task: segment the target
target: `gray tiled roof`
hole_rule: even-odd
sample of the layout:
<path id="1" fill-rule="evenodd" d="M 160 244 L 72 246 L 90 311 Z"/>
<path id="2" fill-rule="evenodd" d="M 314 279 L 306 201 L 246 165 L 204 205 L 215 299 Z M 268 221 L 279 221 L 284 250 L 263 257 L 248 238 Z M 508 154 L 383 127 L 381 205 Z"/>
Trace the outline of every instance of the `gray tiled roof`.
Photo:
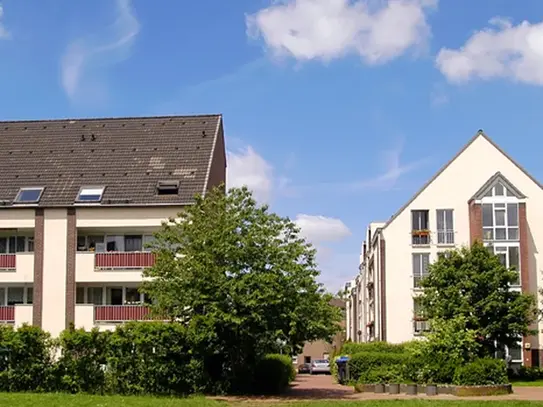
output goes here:
<path id="1" fill-rule="evenodd" d="M 209 176 L 209 169 L 222 118 L 219 114 L 207 116 L 77 119 L 33 121 L 0 122 L 0 205 L 11 207 L 20 187 L 45 187 L 39 206 L 72 206 L 80 189 L 85 186 L 106 186 L 101 205 L 180 205 L 192 203 L 195 194 L 204 192 Z M 157 181 L 179 180 L 179 195 L 157 195 L 156 190 Z"/>

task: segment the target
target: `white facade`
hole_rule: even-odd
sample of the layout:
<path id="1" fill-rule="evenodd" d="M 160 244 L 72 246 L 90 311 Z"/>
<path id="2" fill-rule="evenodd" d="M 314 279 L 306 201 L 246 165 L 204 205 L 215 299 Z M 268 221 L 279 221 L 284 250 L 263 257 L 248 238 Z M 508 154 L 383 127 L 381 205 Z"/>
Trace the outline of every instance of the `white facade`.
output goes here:
<path id="1" fill-rule="evenodd" d="M 439 253 L 450 249 L 468 245 L 478 238 L 491 245 L 508 266 L 517 265 L 520 269 L 518 289 L 536 294 L 541 286 L 540 270 L 543 266 L 543 254 L 538 250 L 539 242 L 543 243 L 543 216 L 540 209 L 543 204 L 543 191 L 541 185 L 531 177 L 484 134 L 480 131 L 461 152 L 432 179 L 402 208 L 387 223 L 371 224 L 368 228 L 365 242 L 362 249 L 360 277 L 363 282 L 361 292 L 352 294 L 363 298 L 362 317 L 357 326 L 346 329 L 363 331 L 360 341 L 384 340 L 394 343 L 400 343 L 418 337 L 426 327 L 426 323 L 416 318 L 415 301 L 419 291 L 417 282 L 426 272 L 427 264 L 436 260 Z M 543 337 L 541 333 L 537 336 L 523 339 L 524 356 L 516 355 L 517 361 L 532 364 L 532 349 L 540 349 Z M 537 326 L 539 333 L 543 326 Z"/>

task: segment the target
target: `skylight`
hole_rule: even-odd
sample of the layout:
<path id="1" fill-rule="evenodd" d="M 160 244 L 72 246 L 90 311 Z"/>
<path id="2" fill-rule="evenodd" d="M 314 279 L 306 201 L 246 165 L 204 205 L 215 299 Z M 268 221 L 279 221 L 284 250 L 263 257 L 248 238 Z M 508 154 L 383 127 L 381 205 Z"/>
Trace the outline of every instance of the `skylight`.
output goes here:
<path id="1" fill-rule="evenodd" d="M 15 203 L 39 203 L 44 187 L 30 187 L 28 188 L 21 188 L 18 193 L 15 199 Z"/>
<path id="2" fill-rule="evenodd" d="M 159 181 L 157 185 L 157 189 L 158 195 L 177 195 L 179 191 L 179 181 Z"/>
<path id="3" fill-rule="evenodd" d="M 102 198 L 105 187 L 82 187 L 80 190 L 75 202 L 101 202 Z"/>

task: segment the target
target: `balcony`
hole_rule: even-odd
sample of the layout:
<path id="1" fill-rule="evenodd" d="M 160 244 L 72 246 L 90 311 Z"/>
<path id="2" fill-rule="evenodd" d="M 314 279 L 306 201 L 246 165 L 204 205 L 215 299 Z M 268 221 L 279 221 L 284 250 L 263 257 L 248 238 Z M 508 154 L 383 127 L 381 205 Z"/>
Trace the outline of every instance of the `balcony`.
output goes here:
<path id="1" fill-rule="evenodd" d="M 15 306 L 0 306 L 0 324 L 13 323 L 15 322 Z"/>
<path id="2" fill-rule="evenodd" d="M 437 244 L 440 245 L 454 245 L 455 231 L 453 230 L 438 230 L 437 233 Z"/>
<path id="3" fill-rule="evenodd" d="M 16 269 L 16 254 L 0 254 L 0 270 L 3 271 L 15 271 Z"/>
<path id="4" fill-rule="evenodd" d="M 121 323 L 119 322 L 133 321 L 151 320 L 156 319 L 150 316 L 150 310 L 148 307 L 140 305 L 103 305 L 103 306 L 94 306 L 94 320 L 98 322 Z"/>
<path id="5" fill-rule="evenodd" d="M 109 252 L 105 253 L 95 253 L 95 269 L 100 270 L 142 270 L 153 266 L 155 262 L 155 254 L 148 252 Z"/>
<path id="6" fill-rule="evenodd" d="M 430 231 L 425 229 L 420 229 L 422 230 L 412 230 L 411 234 L 412 236 L 412 245 L 429 245 L 430 243 Z"/>

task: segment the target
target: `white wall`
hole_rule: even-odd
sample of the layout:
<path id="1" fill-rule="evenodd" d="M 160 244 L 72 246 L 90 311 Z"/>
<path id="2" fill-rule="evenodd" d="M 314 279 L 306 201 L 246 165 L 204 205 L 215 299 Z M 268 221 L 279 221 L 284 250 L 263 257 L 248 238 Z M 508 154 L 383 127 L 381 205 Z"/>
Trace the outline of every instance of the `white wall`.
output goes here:
<path id="1" fill-rule="evenodd" d="M 67 209 L 45 209 L 44 214 L 44 252 L 43 275 L 43 293 L 42 328 L 50 333 L 55 337 L 65 329 L 66 291 L 67 239 Z"/>
<path id="2" fill-rule="evenodd" d="M 102 283 L 133 282 L 139 282 L 143 281 L 142 272 L 133 270 L 121 271 L 102 270 L 96 271 L 95 268 L 95 257 L 94 253 L 84 252 L 76 253 L 76 283 L 82 283 L 86 282 L 93 283 L 98 282 Z"/>
<path id="3" fill-rule="evenodd" d="M 33 321 L 32 322 L 33 314 L 33 307 L 31 304 L 25 305 L 27 304 L 19 304 L 15 306 L 15 327 L 18 328 L 25 324 L 31 325 Z"/>
<path id="4" fill-rule="evenodd" d="M 35 225 L 35 209 L 15 209 L 11 208 L 4 210 L 0 209 L 0 229 L 18 229 L 22 228 L 33 229 Z"/>
<path id="5" fill-rule="evenodd" d="M 75 308 L 75 312 L 74 325 L 76 329 L 82 329 L 89 330 L 93 329 L 94 325 L 94 305 L 88 304 L 76 304 Z"/>
<path id="6" fill-rule="evenodd" d="M 4 271 L 0 272 L 0 283 L 32 283 L 34 274 L 34 253 L 30 252 L 23 253 L 16 253 L 16 271 Z"/>
<path id="7" fill-rule="evenodd" d="M 168 207 L 117 208 L 77 208 L 77 228 L 120 228 L 127 227 L 131 228 L 138 227 L 155 227 L 160 226 L 162 222 L 172 217 L 176 217 L 182 211 L 182 207 Z"/>
<path id="8" fill-rule="evenodd" d="M 489 143 L 484 137 L 480 136 L 394 220 L 383 231 L 386 243 L 387 340 L 396 343 L 412 339 L 413 294 L 412 253 L 430 253 L 430 261 L 436 261 L 438 251 L 447 249 L 436 245 L 436 209 L 454 209 L 455 244 L 469 245 L 469 224 L 468 201 L 498 170 L 526 196 L 527 217 L 531 235 L 537 247 L 543 240 L 543 198 L 543 191 L 516 166 Z M 429 248 L 416 248 L 411 246 L 411 210 L 427 208 L 430 212 L 430 227 L 434 244 Z M 530 256 L 530 275 L 540 280 L 541 256 L 536 249 Z"/>

